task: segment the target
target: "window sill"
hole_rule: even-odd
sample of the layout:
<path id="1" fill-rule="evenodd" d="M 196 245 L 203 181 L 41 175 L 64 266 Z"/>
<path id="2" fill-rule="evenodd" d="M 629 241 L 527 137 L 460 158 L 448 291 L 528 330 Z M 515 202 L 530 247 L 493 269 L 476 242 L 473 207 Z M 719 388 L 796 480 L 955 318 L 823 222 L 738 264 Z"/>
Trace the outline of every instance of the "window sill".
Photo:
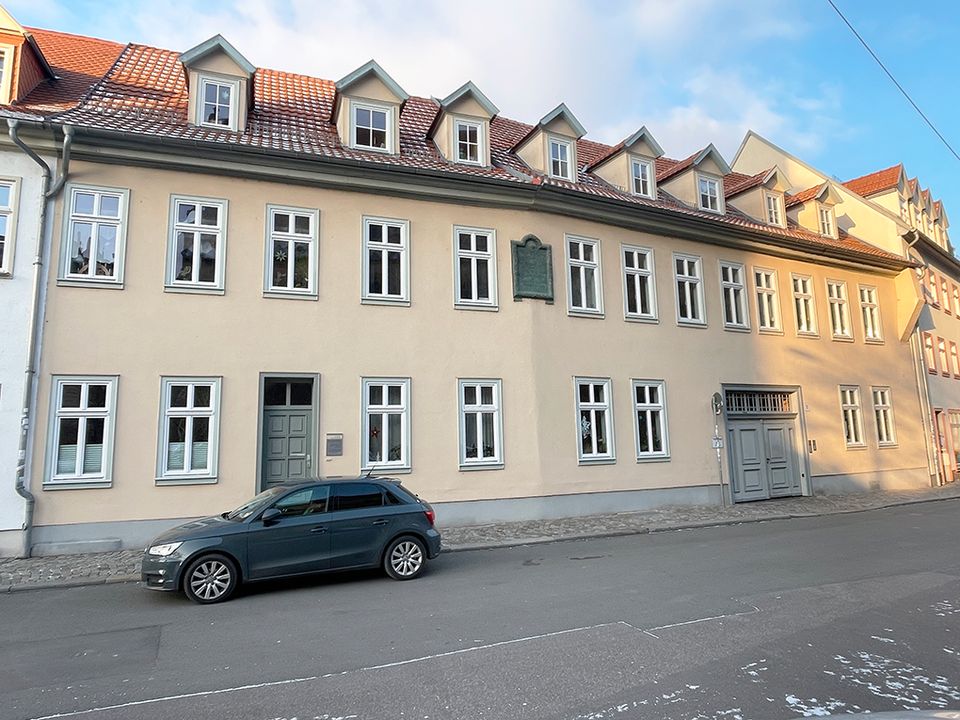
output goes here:
<path id="1" fill-rule="evenodd" d="M 796 333 L 796 337 L 806 339 L 820 339 L 819 333 L 809 332 L 801 332 L 799 331 Z"/>
<path id="2" fill-rule="evenodd" d="M 263 290 L 263 298 L 315 301 L 319 300 L 317 292 L 302 292 L 275 290 Z"/>
<path id="3" fill-rule="evenodd" d="M 11 271 L 3 270 L 1 271 L 0 272 L 0 279 L 10 279 L 13 277 L 13 273 Z"/>
<path id="4" fill-rule="evenodd" d="M 748 326 L 724 325 L 724 326 L 724 330 L 730 332 L 750 334 L 752 329 Z"/>
<path id="5" fill-rule="evenodd" d="M 64 287 L 87 287 L 101 289 L 123 290 L 124 286 L 122 282 L 116 281 L 92 280 L 84 280 L 68 278 L 57 278 L 56 285 Z"/>
<path id="6" fill-rule="evenodd" d="M 878 449 L 882 450 L 887 449 L 899 449 L 899 443 L 878 443 Z"/>
<path id="7" fill-rule="evenodd" d="M 849 451 L 866 451 L 868 448 L 866 444 L 852 445 L 849 444 L 844 448 Z"/>
<path id="8" fill-rule="evenodd" d="M 496 312 L 499 310 L 499 306 L 495 304 L 487 304 L 460 302 L 454 302 L 454 309 L 460 310 L 490 312 Z"/>
<path id="9" fill-rule="evenodd" d="M 939 374 L 937 370 L 928 368 L 927 372 L 929 373 L 927 374 L 933 375 L 935 376 Z"/>
<path id="10" fill-rule="evenodd" d="M 783 329 L 767 328 L 759 328 L 758 333 L 762 335 L 783 336 L 784 334 Z"/>
<path id="11" fill-rule="evenodd" d="M 645 456 L 637 457 L 637 463 L 642 464 L 651 463 L 668 462 L 672 459 L 670 455 L 658 455 L 656 456 Z"/>
<path id="12" fill-rule="evenodd" d="M 600 319 L 605 319 L 605 313 L 601 310 L 592 310 L 574 309 L 568 308 L 568 317 L 576 317 Z"/>
<path id="13" fill-rule="evenodd" d="M 369 146 L 365 146 L 353 144 L 349 147 L 354 150 L 373 152 L 386 155 L 391 155 L 395 154 L 392 150 L 388 148 L 384 148 Z"/>
<path id="14" fill-rule="evenodd" d="M 704 329 L 708 327 L 707 323 L 702 321 L 682 320 L 677 320 L 677 327 L 684 327 Z"/>
<path id="15" fill-rule="evenodd" d="M 627 322 L 646 324 L 659 324 L 659 319 L 654 316 L 628 315 L 625 315 L 623 319 Z"/>
<path id="16" fill-rule="evenodd" d="M 43 491 L 54 490 L 100 489 L 112 488 L 112 482 L 109 480 L 96 480 L 94 481 L 45 481 L 42 486 Z"/>
<path id="17" fill-rule="evenodd" d="M 164 286 L 164 292 L 171 293 L 191 294 L 212 295 L 225 295 L 225 290 L 221 287 L 215 287 L 176 285 L 170 285 L 168 284 Z"/>
<path id="18" fill-rule="evenodd" d="M 611 465 L 616 464 L 617 461 L 615 457 L 604 457 L 600 458 L 578 458 L 578 466 L 603 465 Z"/>
<path id="19" fill-rule="evenodd" d="M 371 298 L 361 298 L 361 305 L 392 306 L 397 306 L 410 307 L 411 303 L 408 299 Z"/>
<path id="20" fill-rule="evenodd" d="M 218 476 L 194 477 L 165 476 L 167 477 L 159 477 L 155 478 L 155 485 L 160 486 L 202 485 L 216 484 L 218 481 Z"/>
<path id="21" fill-rule="evenodd" d="M 877 345 L 882 345 L 886 342 L 881 338 L 865 338 L 864 341 L 866 344 Z"/>
<path id="22" fill-rule="evenodd" d="M 465 472 L 489 470 L 503 470 L 505 466 L 503 462 L 493 462 L 487 463 L 466 464 L 462 463 L 458 466 L 461 472 Z"/>
<path id="23" fill-rule="evenodd" d="M 412 467 L 408 466 L 403 467 L 397 466 L 379 465 L 372 468 L 363 466 L 360 470 L 360 476 L 367 477 L 369 472 L 369 477 L 388 477 L 392 474 L 412 474 Z"/>
<path id="24" fill-rule="evenodd" d="M 195 125 L 200 128 L 214 130 L 237 133 L 238 131 L 236 124 L 225 125 L 205 122 L 199 122 Z"/>
<path id="25" fill-rule="evenodd" d="M 831 340 L 835 342 L 850 343 L 854 343 L 854 338 L 849 336 L 831 336 Z"/>

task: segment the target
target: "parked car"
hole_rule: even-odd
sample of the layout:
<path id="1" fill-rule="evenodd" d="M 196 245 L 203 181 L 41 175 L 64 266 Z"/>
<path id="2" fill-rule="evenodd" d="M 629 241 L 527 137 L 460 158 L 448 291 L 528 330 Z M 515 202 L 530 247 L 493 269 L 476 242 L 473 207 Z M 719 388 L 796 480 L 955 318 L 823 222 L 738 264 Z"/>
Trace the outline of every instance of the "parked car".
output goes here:
<path id="1" fill-rule="evenodd" d="M 440 554 L 441 536 L 434 526 L 435 515 L 432 507 L 393 479 L 366 477 L 362 478 L 284 483 L 271 487 L 233 511 L 183 524 L 158 536 L 147 549 L 142 560 L 142 580 L 146 588 L 169 591 L 181 590 L 194 602 L 206 604 L 228 600 L 240 584 L 315 573 L 382 566 L 389 576 L 398 580 L 412 580 L 422 573 L 428 560 Z"/>

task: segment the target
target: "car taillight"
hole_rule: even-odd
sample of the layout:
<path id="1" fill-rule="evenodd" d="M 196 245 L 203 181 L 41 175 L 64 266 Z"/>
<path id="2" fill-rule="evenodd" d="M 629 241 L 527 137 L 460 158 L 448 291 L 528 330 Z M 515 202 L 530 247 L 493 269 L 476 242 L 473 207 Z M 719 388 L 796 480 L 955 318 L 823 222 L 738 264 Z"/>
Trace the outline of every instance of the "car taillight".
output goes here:
<path id="1" fill-rule="evenodd" d="M 424 511 L 424 513 L 429 522 L 432 527 L 435 521 L 435 511 L 431 508 Z"/>

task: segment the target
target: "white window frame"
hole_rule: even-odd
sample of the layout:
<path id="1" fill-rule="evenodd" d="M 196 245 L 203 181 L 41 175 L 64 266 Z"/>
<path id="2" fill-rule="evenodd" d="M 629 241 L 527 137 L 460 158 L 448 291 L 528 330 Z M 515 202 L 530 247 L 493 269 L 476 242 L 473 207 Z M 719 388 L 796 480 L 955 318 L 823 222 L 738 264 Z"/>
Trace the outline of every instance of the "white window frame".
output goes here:
<path id="1" fill-rule="evenodd" d="M 754 292 L 757 302 L 758 324 L 758 331 L 762 333 L 783 334 L 781 309 L 779 301 L 778 272 L 769 268 L 754 266 L 752 270 L 754 285 Z M 760 285 L 757 278 L 758 274 L 769 277 L 772 287 Z M 763 324 L 764 315 L 768 311 L 772 313 L 773 324 Z M 761 312 L 760 306 L 765 302 L 766 310 Z M 769 298 L 764 302 L 763 298 Z"/>
<path id="2" fill-rule="evenodd" d="M 13 69 L 15 48 L 9 45 L 0 45 L 0 54 L 3 58 L 3 70 L 0 76 L 0 104 L 10 104 L 12 100 L 11 96 Z"/>
<path id="3" fill-rule="evenodd" d="M 871 396 L 873 404 L 878 447 L 897 447 L 897 438 L 894 412 L 891 389 L 889 386 L 871 386 Z M 888 433 L 889 437 L 883 438 Z"/>
<path id="4" fill-rule="evenodd" d="M 0 176 L 0 185 L 7 187 L 9 191 L 9 204 L 0 206 L 0 217 L 6 218 L 6 227 L 2 250 L 0 250 L 0 276 L 12 276 L 14 267 L 14 256 L 16 241 L 20 178 Z"/>
<path id="5" fill-rule="evenodd" d="M 224 284 L 227 246 L 228 201 L 224 199 L 182 195 L 171 195 L 169 217 L 165 291 L 172 292 L 223 294 L 225 288 Z M 217 236 L 216 246 L 214 282 L 176 279 L 177 234 L 180 230 Z M 181 203 L 186 204 L 194 204 L 198 206 L 196 214 L 197 222 L 193 224 L 177 223 L 178 207 Z M 219 226 L 208 226 L 198 224 L 202 211 L 200 205 L 219 207 Z M 191 265 L 191 275 L 195 274 L 193 268 L 199 266 Z M 199 270 L 195 272 L 199 278 Z"/>
<path id="6" fill-rule="evenodd" d="M 313 209 L 267 204 L 265 214 L 264 296 L 317 298 L 318 294 L 317 282 L 319 249 L 318 244 L 319 210 Z M 274 245 L 276 241 L 285 242 L 307 243 L 309 248 L 308 259 L 308 288 L 292 288 L 293 273 L 291 272 L 294 259 L 292 253 L 287 255 L 288 270 L 286 286 L 278 286 L 273 284 Z M 309 235 L 294 233 L 291 228 L 287 232 L 275 231 L 274 217 L 279 214 L 307 216 L 311 225 Z"/>
<path id="7" fill-rule="evenodd" d="M 938 370 L 937 365 L 937 351 L 933 334 L 924 330 L 921 334 L 921 338 L 926 365 L 928 373 L 933 374 L 937 374 Z"/>
<path id="8" fill-rule="evenodd" d="M 937 352 L 940 368 L 940 374 L 945 377 L 950 377 L 951 373 L 950 366 L 950 360 L 947 341 L 943 336 L 937 336 Z"/>
<path id="9" fill-rule="evenodd" d="M 862 414 L 862 403 L 860 395 L 860 387 L 856 385 L 839 385 L 839 395 L 841 414 L 841 423 L 844 435 L 845 444 L 848 449 L 857 449 L 866 447 L 863 429 Z M 855 437 L 851 438 L 847 431 L 848 427 L 853 430 Z"/>
<path id="10" fill-rule="evenodd" d="M 630 192 L 636 196 L 654 199 L 656 195 L 654 163 L 652 161 L 635 156 L 630 156 Z M 647 187 L 646 193 L 637 189 L 637 185 L 638 179 L 642 186 L 645 181 Z M 646 168 L 646 178 L 642 178 L 642 174 L 638 175 L 638 168 Z"/>
<path id="11" fill-rule="evenodd" d="M 574 380 L 574 391 L 576 412 L 575 419 L 578 463 L 582 465 L 597 464 L 610 464 L 616 462 L 613 413 L 612 383 L 610 378 L 587 377 L 577 376 Z M 591 413 L 592 422 L 595 423 L 596 411 L 604 411 L 604 424 L 607 440 L 607 453 L 583 453 L 581 414 L 583 410 Z M 603 385 L 604 402 L 588 401 L 582 402 L 580 398 L 580 388 L 581 384 L 598 385 Z M 594 395 L 592 386 L 589 394 Z M 594 446 L 596 442 L 596 435 L 594 434 Z"/>
<path id="12" fill-rule="evenodd" d="M 158 440 L 155 481 L 157 485 L 202 484 L 216 483 L 218 478 L 218 458 L 221 409 L 221 392 L 222 378 L 218 376 L 161 376 Z M 173 417 L 187 417 L 188 438 L 184 440 L 184 470 L 168 469 L 169 420 Z M 209 419 L 208 430 L 207 467 L 196 470 L 187 470 L 192 452 L 193 421 L 196 417 Z M 174 385 L 186 385 L 188 389 L 188 405 L 184 407 L 171 407 L 171 392 Z M 197 386 L 208 386 L 210 390 L 210 406 L 197 408 L 192 406 Z"/>
<path id="13" fill-rule="evenodd" d="M 818 215 L 818 226 L 819 232 L 822 236 L 836 239 L 838 237 L 837 230 L 835 210 L 833 206 L 829 206 L 821 203 L 817 203 Z"/>
<path id="14" fill-rule="evenodd" d="M 697 207 L 702 211 L 718 214 L 724 214 L 725 210 L 723 194 L 723 186 L 722 179 L 712 175 L 697 172 L 695 175 L 696 179 L 696 187 Z M 714 188 L 716 192 L 716 199 L 717 207 L 713 208 L 703 203 L 704 194 L 701 190 L 701 183 L 707 183 L 708 187 L 706 194 L 708 198 L 712 196 L 709 191 L 710 186 Z"/>
<path id="15" fill-rule="evenodd" d="M 65 488 L 106 488 L 112 485 L 113 458 L 115 429 L 117 422 L 117 396 L 119 376 L 115 375 L 102 376 L 90 375 L 77 376 L 71 375 L 56 375 L 52 377 L 47 439 L 46 468 L 43 478 L 44 489 Z M 57 474 L 57 460 L 60 422 L 60 418 L 75 418 L 79 419 L 76 463 L 80 463 L 85 451 L 85 419 L 104 418 L 103 446 L 101 452 L 101 472 L 95 473 Z M 59 408 L 63 385 L 81 385 L 81 408 Z M 107 385 L 105 408 L 85 408 L 90 385 Z"/>
<path id="16" fill-rule="evenodd" d="M 764 204 L 767 222 L 772 225 L 779 227 L 785 227 L 785 215 L 783 195 L 779 193 L 768 191 L 764 191 Z"/>
<path id="17" fill-rule="evenodd" d="M 791 273 L 791 290 L 794 308 L 795 324 L 797 335 L 809 337 L 819 337 L 819 330 L 813 278 L 810 274 Z M 796 286 L 799 281 L 802 285 L 801 290 Z M 803 314 L 807 315 L 806 319 L 801 318 Z M 805 313 L 801 312 L 801 308 L 805 308 Z M 805 327 L 806 322 L 810 324 Z"/>
<path id="18" fill-rule="evenodd" d="M 568 314 L 602 317 L 604 313 L 603 296 L 601 249 L 599 240 L 594 238 L 564 234 L 564 244 L 567 270 L 566 274 Z M 586 301 L 586 283 L 587 271 L 593 269 L 593 287 L 597 306 L 592 308 L 585 305 L 574 305 L 572 277 L 574 273 L 580 275 L 582 300 Z M 590 247 L 593 251 L 593 260 L 583 260 L 584 247 Z M 571 257 L 570 243 L 577 243 L 579 258 Z"/>
<path id="19" fill-rule="evenodd" d="M 200 74 L 198 80 L 198 92 L 196 100 L 197 125 L 207 128 L 212 128 L 220 130 L 237 131 L 239 126 L 240 81 L 217 75 Z M 213 122 L 206 122 L 204 112 L 206 86 L 210 84 L 231 87 L 231 95 L 229 113 L 229 123 L 225 125 Z"/>
<path id="20" fill-rule="evenodd" d="M 62 224 L 61 251 L 58 279 L 59 284 L 122 288 L 124 280 L 125 253 L 129 199 L 130 193 L 129 189 L 70 183 L 67 187 L 63 212 L 64 216 Z M 101 225 L 116 227 L 116 234 L 113 277 L 70 272 L 71 256 L 71 238 L 74 224 L 79 222 L 93 225 L 89 250 L 92 257 L 96 257 L 97 243 L 97 228 Z M 98 208 L 103 196 L 117 197 L 119 216 L 115 218 L 98 214 L 75 214 L 73 210 L 75 196 L 81 194 L 93 194 Z"/>
<path id="21" fill-rule="evenodd" d="M 478 166 L 486 166 L 486 154 L 485 123 L 482 121 L 458 117 L 454 117 L 452 124 L 452 136 L 453 161 L 458 164 L 462 164 Z M 461 126 L 465 126 L 469 128 L 475 128 L 477 135 L 477 160 L 462 159 L 460 156 L 460 148 L 461 142 L 459 138 L 459 131 Z"/>
<path id="22" fill-rule="evenodd" d="M 956 341 L 948 341 L 950 360 L 950 369 L 954 378 L 960 378 L 960 350 Z"/>
<path id="23" fill-rule="evenodd" d="M 395 108 L 391 105 L 365 101 L 356 101 L 350 100 L 350 116 L 349 120 L 350 126 L 350 147 L 356 149 L 390 154 L 394 154 L 395 114 Z M 386 147 L 382 148 L 359 144 L 357 140 L 357 128 L 356 117 L 359 109 L 367 110 L 371 112 L 381 112 L 385 114 L 385 125 Z"/>
<path id="24" fill-rule="evenodd" d="M 742 263 L 720 260 L 719 265 L 719 273 L 721 293 L 721 310 L 725 329 L 743 331 L 750 331 L 750 320 L 749 304 L 747 301 L 746 266 Z M 727 317 L 727 305 L 728 295 L 738 309 L 742 318 L 742 322 L 737 322 Z M 728 276 L 732 279 L 734 271 L 738 273 L 741 281 L 737 282 L 731 279 L 724 280 L 724 269 L 729 270 Z"/>
<path id="25" fill-rule="evenodd" d="M 365 304 L 410 305 L 409 280 L 410 270 L 410 223 L 406 220 L 369 216 L 362 216 L 362 277 L 361 302 Z M 371 249 L 383 252 L 400 252 L 400 295 L 392 295 L 385 292 L 373 293 L 369 291 L 370 272 L 369 253 Z M 400 227 L 400 245 L 395 245 L 384 241 L 372 243 L 369 238 L 369 229 L 370 225 L 381 225 L 385 227 Z M 388 276 L 386 263 L 381 262 L 381 270 L 383 274 L 381 288 L 386 290 Z"/>
<path id="26" fill-rule="evenodd" d="M 952 304 L 954 315 L 960 319 L 960 288 L 956 283 L 951 283 L 952 299 Z"/>
<path id="27" fill-rule="evenodd" d="M 665 381 L 657 379 L 635 379 L 631 380 L 631 400 L 633 408 L 633 413 L 635 436 L 635 445 L 637 462 L 656 460 L 665 460 L 670 458 L 667 407 L 665 391 Z M 640 413 L 659 413 L 660 434 L 662 441 L 662 449 L 658 451 L 642 451 L 640 444 Z M 654 403 L 637 401 L 637 391 L 639 387 L 652 388 L 656 386 L 660 402 Z M 647 437 L 652 439 L 652 426 L 653 422 L 651 414 L 646 414 L 645 421 L 648 430 Z M 649 398 L 649 389 L 646 394 Z"/>
<path id="28" fill-rule="evenodd" d="M 411 471 L 411 379 L 407 377 L 363 377 L 361 385 L 361 453 L 360 464 L 362 472 L 388 470 L 395 473 Z M 401 458 L 397 460 L 382 460 L 374 462 L 369 461 L 369 437 L 370 431 L 369 414 L 372 410 L 383 415 L 396 414 L 401 416 Z M 380 405 L 369 405 L 369 388 L 375 385 L 399 385 L 401 389 L 401 405 L 391 405 L 385 402 Z M 385 422 L 381 427 L 388 427 Z"/>
<path id="29" fill-rule="evenodd" d="M 626 320 L 645 322 L 656 322 L 658 318 L 654 249 L 641 246 L 621 244 L 620 249 L 621 276 L 623 280 L 623 292 L 624 316 Z M 641 277 L 646 278 L 649 312 L 643 314 L 640 310 Z M 646 268 L 634 267 L 627 267 L 626 260 L 627 253 L 646 257 Z M 632 289 L 637 292 L 636 312 L 630 312 L 628 296 Z"/>
<path id="30" fill-rule="evenodd" d="M 550 177 L 566 180 L 571 182 L 575 182 L 574 171 L 576 164 L 575 147 L 573 141 L 554 136 L 548 136 L 547 145 L 547 170 Z M 567 161 L 558 158 L 557 163 L 567 162 L 567 174 L 554 173 L 554 166 L 553 149 L 555 145 L 567 148 Z"/>
<path id="31" fill-rule="evenodd" d="M 678 325 L 691 326 L 707 326 L 706 311 L 704 300 L 704 276 L 701 256 L 674 252 L 672 256 L 672 266 L 676 317 Z M 681 314 L 681 305 L 680 300 L 681 292 L 680 283 L 684 283 L 684 293 L 689 310 L 691 298 L 695 298 L 699 312 L 697 317 L 684 318 Z M 684 270 L 687 271 L 686 262 L 691 261 L 695 263 L 696 275 L 679 274 L 676 265 L 678 260 L 684 260 Z M 688 291 L 692 285 L 692 292 Z"/>
<path id="32" fill-rule="evenodd" d="M 459 466 L 461 470 L 478 469 L 498 469 L 504 467 L 503 437 L 501 404 L 502 392 L 502 379 L 460 378 L 458 382 L 459 454 Z M 496 452 L 490 457 L 468 458 L 466 454 L 467 439 L 466 434 L 466 414 L 493 414 L 493 429 Z M 477 394 L 477 403 L 467 406 L 464 396 L 466 387 L 475 386 Z M 486 404 L 481 402 L 481 387 L 492 386 L 492 403 Z M 476 423 L 476 430 L 478 437 L 481 430 L 481 424 L 479 416 Z"/>
<path id="33" fill-rule="evenodd" d="M 453 245 L 454 307 L 462 309 L 473 309 L 494 310 L 498 309 L 497 269 L 496 231 L 492 229 L 463 226 L 454 226 L 452 240 Z M 477 288 L 477 260 L 487 260 L 487 270 L 488 296 L 487 300 L 479 299 L 461 299 L 460 294 L 460 258 L 467 258 L 471 260 L 471 268 L 473 275 L 472 289 L 475 296 Z M 488 239 L 488 250 L 485 252 L 460 249 L 459 234 L 469 234 L 473 238 L 472 242 L 475 247 L 475 235 L 486 235 Z"/>
<path id="34" fill-rule="evenodd" d="M 864 342 L 874 344 L 883 344 L 882 320 L 879 303 L 879 294 L 877 286 L 858 285 L 858 296 L 860 303 Z M 872 294 L 872 300 L 864 300 L 864 290 Z M 868 319 L 868 315 L 873 316 Z"/>
<path id="35" fill-rule="evenodd" d="M 830 321 L 831 339 L 841 341 L 850 341 L 854 339 L 851 319 L 849 309 L 849 301 L 846 281 L 826 279 L 826 291 L 828 303 L 828 314 Z M 846 328 L 845 332 L 838 328 L 838 324 Z"/>

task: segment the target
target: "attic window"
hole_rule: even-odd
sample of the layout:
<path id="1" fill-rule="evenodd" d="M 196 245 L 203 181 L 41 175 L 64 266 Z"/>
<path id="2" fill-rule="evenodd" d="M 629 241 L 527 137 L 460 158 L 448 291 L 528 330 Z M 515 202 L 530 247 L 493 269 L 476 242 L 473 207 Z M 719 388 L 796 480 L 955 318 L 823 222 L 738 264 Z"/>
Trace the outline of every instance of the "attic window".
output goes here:
<path id="1" fill-rule="evenodd" d="M 777 193 L 765 192 L 765 203 L 768 223 L 772 225 L 783 227 L 783 197 Z"/>
<path id="2" fill-rule="evenodd" d="M 352 135 L 354 147 L 384 151 L 390 152 L 390 129 L 391 109 L 386 107 L 353 103 L 352 110 L 353 130 Z"/>
<path id="3" fill-rule="evenodd" d="M 0 103 L 6 104 L 11 101 L 10 94 L 10 69 L 12 66 L 12 48 L 5 46 L 0 46 Z"/>
<path id="4" fill-rule="evenodd" d="M 834 218 L 834 211 L 832 207 L 820 205 L 818 210 L 820 234 L 824 236 L 833 238 L 836 237 Z"/>
<path id="5" fill-rule="evenodd" d="M 455 125 L 456 159 L 457 163 L 474 164 L 481 164 L 481 146 L 482 128 L 481 123 L 462 120 L 456 120 Z"/>
<path id="6" fill-rule="evenodd" d="M 632 190 L 634 194 L 649 198 L 653 196 L 652 178 L 653 176 L 651 162 L 637 159 L 632 159 L 631 166 Z"/>
<path id="7" fill-rule="evenodd" d="M 571 160 L 572 152 L 572 147 L 570 142 L 551 137 L 549 141 L 550 161 L 550 175 L 557 178 L 569 180 L 573 180 L 571 169 L 572 164 Z"/>
<path id="8" fill-rule="evenodd" d="M 200 82 L 199 125 L 235 130 L 237 126 L 237 97 L 239 93 L 239 82 L 207 78 L 201 78 Z"/>
<path id="9" fill-rule="evenodd" d="M 718 179 L 702 175 L 698 175 L 698 196 L 700 209 L 718 213 L 722 212 L 720 204 L 720 187 Z"/>

